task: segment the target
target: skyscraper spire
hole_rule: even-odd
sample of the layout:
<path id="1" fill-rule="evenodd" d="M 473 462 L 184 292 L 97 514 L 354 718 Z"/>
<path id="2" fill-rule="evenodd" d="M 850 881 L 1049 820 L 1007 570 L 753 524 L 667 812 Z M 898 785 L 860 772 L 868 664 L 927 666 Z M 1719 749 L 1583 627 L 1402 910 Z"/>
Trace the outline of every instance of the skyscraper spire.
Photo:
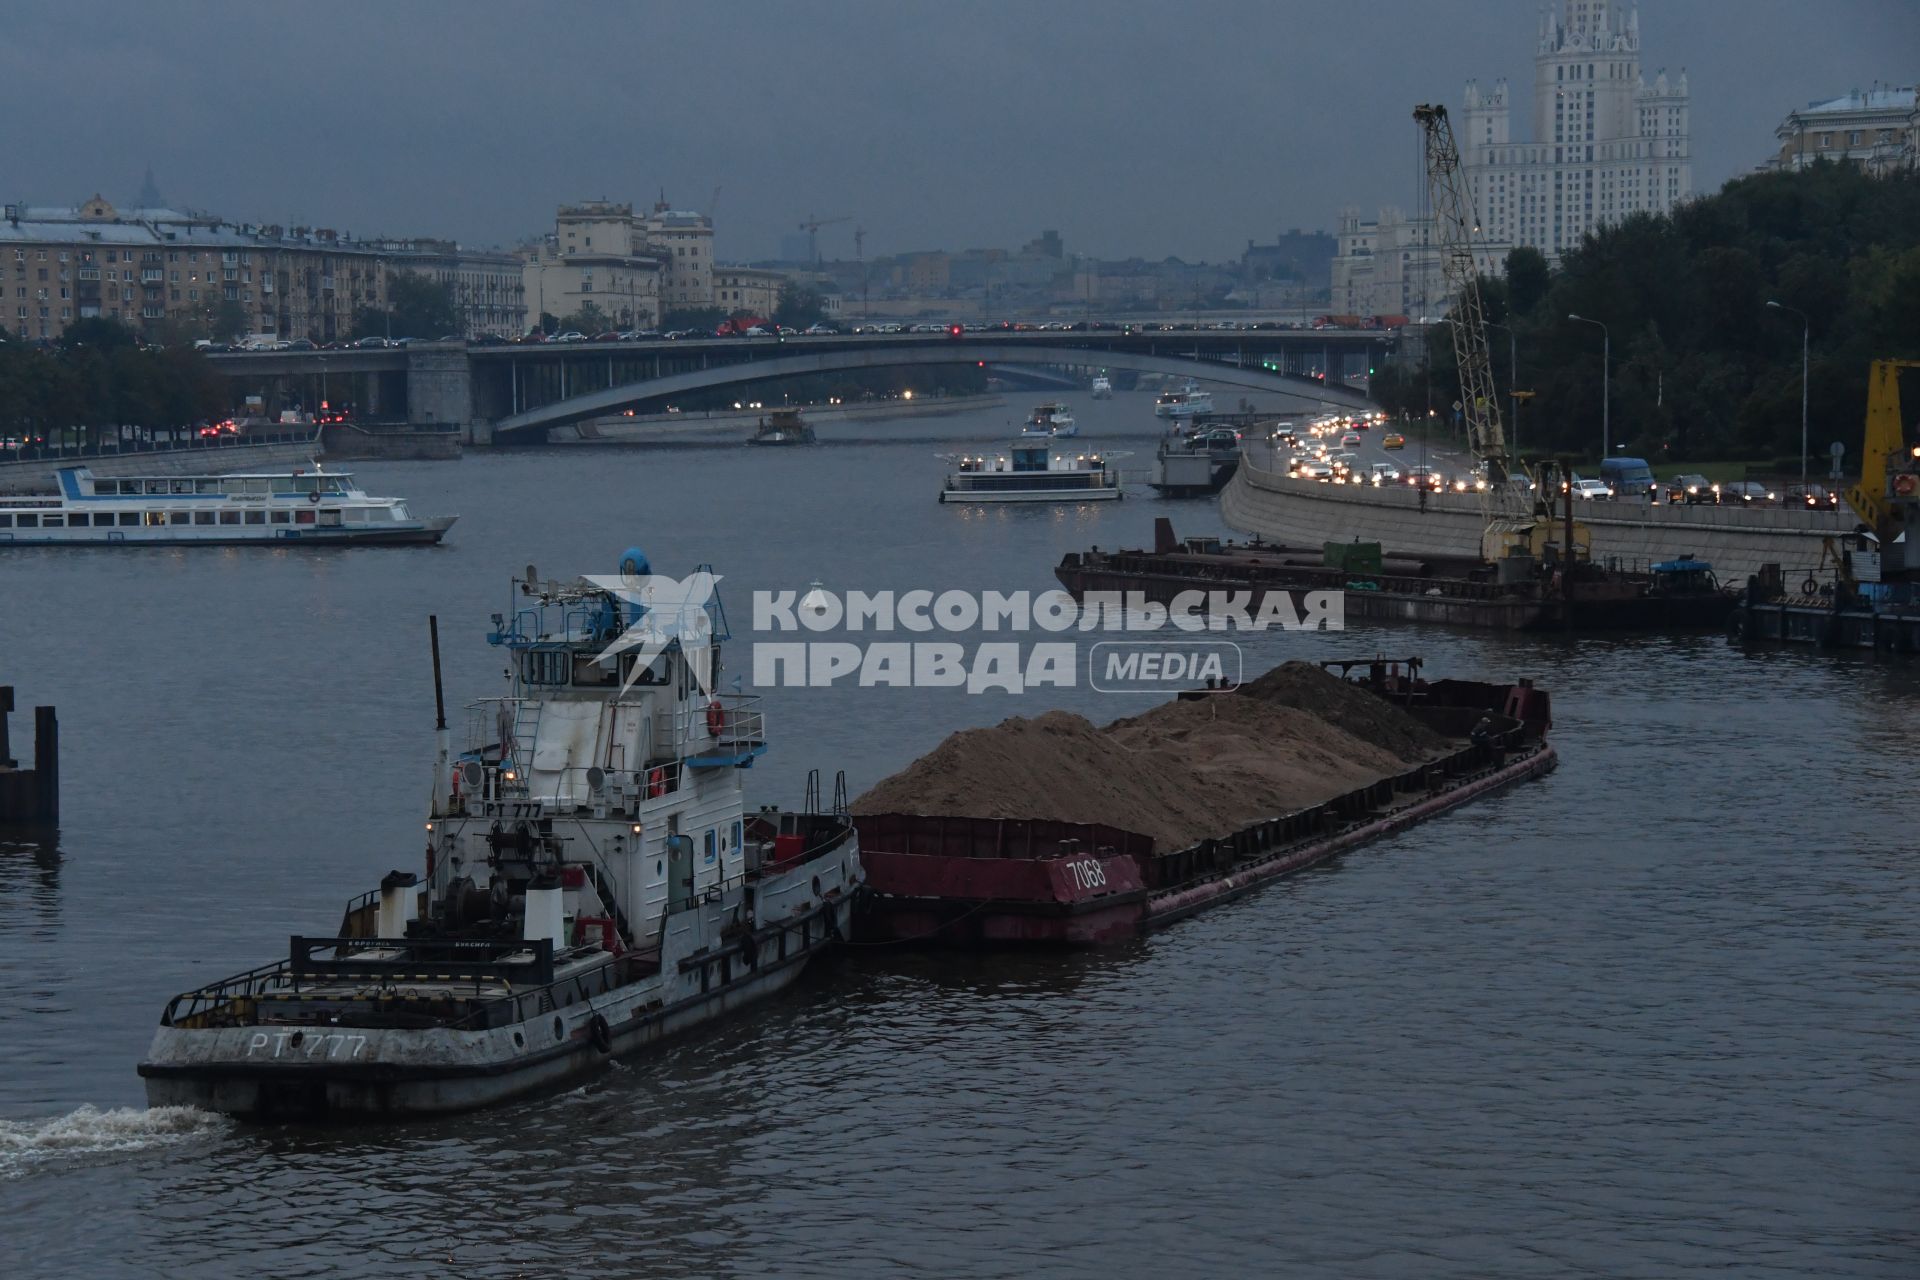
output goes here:
<path id="1" fill-rule="evenodd" d="M 135 204 L 137 208 L 150 209 L 164 207 L 164 200 L 157 188 L 150 162 L 146 167 L 143 182 Z"/>

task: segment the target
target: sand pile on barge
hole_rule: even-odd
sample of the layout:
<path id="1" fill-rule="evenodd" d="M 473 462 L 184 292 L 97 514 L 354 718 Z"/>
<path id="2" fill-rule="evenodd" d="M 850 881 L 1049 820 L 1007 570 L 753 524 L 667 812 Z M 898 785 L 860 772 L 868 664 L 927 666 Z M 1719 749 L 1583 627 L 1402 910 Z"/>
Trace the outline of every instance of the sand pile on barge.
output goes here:
<path id="1" fill-rule="evenodd" d="M 1234 831 L 1254 821 L 1331 798 L 1443 752 L 1450 744 L 1404 712 L 1306 662 L 1288 662 L 1234 694 L 1162 705 L 1144 714 L 1098 728 L 1080 716 L 1058 711 L 952 735 L 933 751 L 873 788 L 853 803 L 854 812 L 1052 819 L 1103 823 L 1151 835 L 1162 850 Z"/>

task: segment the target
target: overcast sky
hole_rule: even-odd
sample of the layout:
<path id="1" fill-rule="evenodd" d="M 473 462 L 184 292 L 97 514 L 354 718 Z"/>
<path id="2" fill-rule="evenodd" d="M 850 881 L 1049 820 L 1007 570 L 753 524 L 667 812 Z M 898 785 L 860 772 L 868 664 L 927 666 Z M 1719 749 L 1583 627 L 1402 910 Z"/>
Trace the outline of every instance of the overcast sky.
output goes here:
<path id="1" fill-rule="evenodd" d="M 149 162 L 166 200 L 242 220 L 332 227 L 360 234 L 434 234 L 503 245 L 550 226 L 556 202 L 598 197 L 708 209 L 716 195 L 717 253 L 727 260 L 770 256 L 807 214 L 857 218 L 870 256 L 917 248 L 1016 247 L 1044 228 L 1059 228 L 1070 252 L 1219 259 L 1288 227 L 1331 228 L 1341 205 L 1412 204 L 1419 175 L 1412 104 L 1432 99 L 1457 105 L 1466 78 L 1514 81 L 1516 138 L 1524 137 L 1539 9 L 1535 0 L 1182 0 L 994 0 L 669 3 L 331 0 L 318 4 L 7 0 L 0 52 L 0 183 L 7 201 L 72 205 L 97 191 L 129 203 Z M 1647 0 L 1641 12 L 1643 70 L 1689 71 L 1696 189 L 1708 189 L 1766 159 L 1786 110 L 1880 80 L 1911 84 L 1920 67 L 1920 4 L 1910 0 Z M 852 221 L 821 230 L 822 254 L 852 256 Z"/>

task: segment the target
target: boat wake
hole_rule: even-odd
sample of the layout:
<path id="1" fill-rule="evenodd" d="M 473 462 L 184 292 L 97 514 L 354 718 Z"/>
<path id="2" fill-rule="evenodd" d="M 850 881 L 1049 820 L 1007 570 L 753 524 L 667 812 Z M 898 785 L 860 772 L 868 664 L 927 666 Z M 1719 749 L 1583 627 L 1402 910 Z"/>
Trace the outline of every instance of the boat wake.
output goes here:
<path id="1" fill-rule="evenodd" d="M 189 1107 L 121 1108 L 101 1110 L 87 1104 L 63 1116 L 46 1120 L 0 1121 L 0 1180 L 22 1176 L 41 1164 L 70 1158 L 134 1152 L 188 1141 L 222 1132 L 232 1123 L 224 1117 Z"/>

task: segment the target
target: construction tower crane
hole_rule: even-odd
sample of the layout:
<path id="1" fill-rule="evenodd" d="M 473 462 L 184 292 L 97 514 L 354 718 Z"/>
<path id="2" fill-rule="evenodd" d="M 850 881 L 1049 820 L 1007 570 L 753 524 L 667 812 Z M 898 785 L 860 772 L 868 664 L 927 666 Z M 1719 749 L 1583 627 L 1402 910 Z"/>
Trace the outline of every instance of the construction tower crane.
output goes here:
<path id="1" fill-rule="evenodd" d="M 822 227 L 853 220 L 851 215 L 839 216 L 821 219 L 811 215 L 799 224 L 799 229 L 807 232 L 809 236 L 809 257 L 817 268 L 820 262 L 817 241 L 817 232 Z"/>
<path id="2" fill-rule="evenodd" d="M 1445 106 L 1422 103 L 1412 113 L 1424 132 L 1424 158 L 1441 261 L 1451 302 L 1450 320 L 1461 391 L 1459 404 L 1467 425 L 1470 450 L 1485 464 L 1489 512 L 1493 517 L 1524 518 L 1531 514 L 1532 503 L 1508 480 L 1512 468 L 1495 386 L 1473 242 L 1478 223 L 1461 172 L 1461 160 Z"/>

